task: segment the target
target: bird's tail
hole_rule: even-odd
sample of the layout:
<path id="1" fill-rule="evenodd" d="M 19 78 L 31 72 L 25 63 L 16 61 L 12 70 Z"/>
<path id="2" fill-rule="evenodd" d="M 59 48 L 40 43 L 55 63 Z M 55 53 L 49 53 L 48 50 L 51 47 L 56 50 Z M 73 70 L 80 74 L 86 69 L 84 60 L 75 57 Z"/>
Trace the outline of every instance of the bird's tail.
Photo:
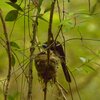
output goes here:
<path id="1" fill-rule="evenodd" d="M 66 80 L 70 83 L 71 82 L 71 78 L 69 73 L 68 70 L 68 69 L 65 62 L 61 62 L 62 67 Z"/>

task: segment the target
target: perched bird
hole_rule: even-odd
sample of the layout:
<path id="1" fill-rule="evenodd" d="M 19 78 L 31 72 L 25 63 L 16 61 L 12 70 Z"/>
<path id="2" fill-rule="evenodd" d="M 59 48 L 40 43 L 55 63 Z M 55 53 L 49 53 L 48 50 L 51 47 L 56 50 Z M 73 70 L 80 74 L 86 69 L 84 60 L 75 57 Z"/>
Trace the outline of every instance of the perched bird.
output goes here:
<path id="1" fill-rule="evenodd" d="M 48 49 L 48 48 L 53 51 L 54 54 L 60 58 L 60 60 L 62 67 L 65 77 L 68 82 L 71 82 L 71 78 L 66 65 L 65 54 L 62 46 L 60 42 L 52 40 L 51 40 L 48 47 L 48 43 L 46 41 L 42 46 L 43 48 Z"/>

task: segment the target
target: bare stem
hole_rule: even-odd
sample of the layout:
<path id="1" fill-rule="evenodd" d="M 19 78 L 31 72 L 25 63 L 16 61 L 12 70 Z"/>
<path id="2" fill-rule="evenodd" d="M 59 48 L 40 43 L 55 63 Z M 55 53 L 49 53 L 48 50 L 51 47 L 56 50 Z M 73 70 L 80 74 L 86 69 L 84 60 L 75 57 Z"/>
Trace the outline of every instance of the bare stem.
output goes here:
<path id="1" fill-rule="evenodd" d="M 6 41 L 7 51 L 9 63 L 8 68 L 7 80 L 6 81 L 4 95 L 4 100 L 7 100 L 8 95 L 9 85 L 11 77 L 11 73 L 12 65 L 11 66 L 12 61 L 12 57 L 11 50 L 10 41 L 9 40 L 7 31 L 5 22 L 3 18 L 1 8 L 0 11 L 0 17 L 2 24 L 4 32 L 4 34 Z"/>
<path id="2" fill-rule="evenodd" d="M 44 100 L 46 100 L 47 96 L 47 82 L 45 82 L 45 86 L 43 92 L 44 90 Z"/>
<path id="3" fill-rule="evenodd" d="M 54 0 L 51 5 L 50 17 L 49 22 L 48 35 L 48 42 L 50 38 L 53 38 L 52 29 L 52 25 L 53 19 L 54 9 L 56 0 Z"/>
<path id="4" fill-rule="evenodd" d="M 30 59 L 29 68 L 29 72 L 28 77 L 29 75 L 28 86 L 28 91 L 27 100 L 32 100 L 32 85 L 33 81 L 32 83 L 33 79 L 33 72 L 32 68 L 33 64 L 33 56 L 35 48 L 34 47 L 36 40 L 37 24 L 38 22 L 38 13 L 37 11 L 36 17 L 33 22 L 33 33 L 32 31 L 33 35 L 31 41 L 30 54 Z"/>
<path id="5" fill-rule="evenodd" d="M 53 17 L 55 4 L 56 0 L 54 0 L 51 5 L 50 17 L 49 21 L 48 34 L 48 47 L 50 44 L 50 40 L 53 39 L 52 28 Z M 49 66 L 49 61 L 50 51 L 48 48 L 47 52 L 48 64 Z"/>

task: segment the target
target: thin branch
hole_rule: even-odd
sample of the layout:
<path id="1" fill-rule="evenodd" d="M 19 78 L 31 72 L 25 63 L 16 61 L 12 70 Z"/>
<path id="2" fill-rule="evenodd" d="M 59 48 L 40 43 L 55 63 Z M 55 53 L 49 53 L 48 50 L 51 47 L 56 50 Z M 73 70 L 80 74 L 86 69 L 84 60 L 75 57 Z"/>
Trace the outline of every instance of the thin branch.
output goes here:
<path id="1" fill-rule="evenodd" d="M 53 40 L 52 27 L 53 17 L 55 4 L 56 0 L 54 0 L 51 5 L 50 17 L 49 21 L 48 34 L 48 42 L 51 37 Z"/>
<path id="2" fill-rule="evenodd" d="M 68 90 L 67 92 L 66 90 L 57 80 L 55 84 L 60 86 L 66 94 L 68 94 Z"/>
<path id="3" fill-rule="evenodd" d="M 49 21 L 48 34 L 48 47 L 50 44 L 50 40 L 53 39 L 51 40 L 55 39 L 53 37 L 52 31 L 52 27 L 53 17 L 55 4 L 56 0 L 54 0 L 51 5 L 50 17 Z M 47 52 L 48 64 L 49 66 L 49 61 L 50 53 L 50 49 L 48 49 Z"/>
<path id="4" fill-rule="evenodd" d="M 29 78 L 28 83 L 29 81 L 28 86 L 28 91 L 27 100 L 32 100 L 32 87 L 33 83 L 32 85 L 33 81 L 32 83 L 33 79 L 33 72 L 32 68 L 33 64 L 33 58 L 35 47 L 34 47 L 36 39 L 36 35 L 38 23 L 38 12 L 37 10 L 36 16 L 33 22 L 33 32 L 31 33 L 33 33 L 31 41 L 30 53 L 30 57 L 29 68 L 29 75 L 28 73 Z"/>
<path id="5" fill-rule="evenodd" d="M 60 23 L 61 21 L 61 12 L 60 8 L 59 1 L 57 0 L 57 5 L 59 17 Z M 55 38 L 55 42 L 56 41 L 62 29 L 63 25 L 60 25 L 58 32 Z"/>
<path id="6" fill-rule="evenodd" d="M 81 96 L 80 96 L 79 89 L 78 89 L 78 86 L 75 78 L 73 74 L 70 70 L 70 73 L 71 73 L 73 79 L 75 84 L 75 87 L 78 94 L 79 100 L 81 100 Z M 71 95 L 72 95 L 72 92 L 71 92 Z M 73 96 L 70 96 L 73 97 Z M 72 88 L 70 87 L 70 88 Z M 73 91 L 73 90 L 72 90 Z"/>
<path id="7" fill-rule="evenodd" d="M 47 82 L 45 82 L 45 86 L 43 90 L 44 92 L 44 100 L 46 100 L 47 96 Z"/>
<path id="8" fill-rule="evenodd" d="M 100 39 L 96 39 L 88 38 L 70 38 L 64 41 L 66 41 L 66 42 L 78 40 L 80 41 L 84 40 L 89 41 L 87 40 L 92 41 L 100 42 Z"/>
<path id="9" fill-rule="evenodd" d="M 0 16 L 3 27 L 5 39 L 6 39 L 7 51 L 9 63 L 8 68 L 7 80 L 5 86 L 4 96 L 4 100 L 7 100 L 8 95 L 9 85 L 11 77 L 11 73 L 12 67 L 11 62 L 12 64 L 12 57 L 11 50 L 10 41 L 9 40 L 7 31 L 5 22 L 3 18 L 1 8 L 0 10 Z"/>
<path id="10" fill-rule="evenodd" d="M 62 86 L 58 83 L 56 84 L 55 84 L 61 94 L 62 94 L 63 100 L 69 100 L 65 97 L 67 96 L 63 93 L 67 91 L 64 90 L 64 92 Z"/>
<path id="11" fill-rule="evenodd" d="M 52 0 L 51 8 L 49 21 L 48 32 L 48 46 L 50 45 L 50 40 L 54 40 L 52 32 L 52 27 L 53 17 L 54 11 L 56 0 L 54 0 L 53 2 Z M 44 91 L 44 100 L 46 100 L 47 94 L 47 82 L 48 81 L 44 82 L 45 86 Z M 49 67 L 50 60 L 49 57 L 50 59 L 50 49 L 48 48 L 47 51 L 47 57 L 48 61 L 47 59 L 48 62 L 47 63 Z M 48 68 L 47 67 L 47 69 L 48 69 Z"/>

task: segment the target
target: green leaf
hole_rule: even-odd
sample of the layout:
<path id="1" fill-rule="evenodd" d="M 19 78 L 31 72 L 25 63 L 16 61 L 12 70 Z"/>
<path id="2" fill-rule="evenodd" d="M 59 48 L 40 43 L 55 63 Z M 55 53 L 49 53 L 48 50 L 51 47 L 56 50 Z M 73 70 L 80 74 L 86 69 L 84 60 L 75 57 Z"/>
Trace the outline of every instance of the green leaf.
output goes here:
<path id="1" fill-rule="evenodd" d="M 13 42 L 10 42 L 10 45 L 15 48 L 20 49 L 20 48 L 17 43 Z"/>
<path id="2" fill-rule="evenodd" d="M 18 15 L 18 10 L 12 10 L 8 12 L 5 18 L 6 21 L 15 21 L 17 19 Z"/>
<path id="3" fill-rule="evenodd" d="M 11 64 L 14 68 L 16 61 L 14 55 L 12 53 L 12 60 Z"/>
<path id="4" fill-rule="evenodd" d="M 46 19 L 40 16 L 39 17 L 40 19 L 46 22 L 48 22 Z"/>
<path id="5" fill-rule="evenodd" d="M 83 71 L 83 68 L 81 67 L 76 67 L 75 70 L 77 70 L 79 72 Z"/>
<path id="6" fill-rule="evenodd" d="M 60 25 L 62 25 L 72 28 L 73 27 L 73 23 L 71 19 L 66 19 L 62 21 L 61 21 Z"/>
<path id="7" fill-rule="evenodd" d="M 89 65 L 86 65 L 84 68 L 85 71 L 88 72 L 92 71 L 96 71 L 94 68 Z"/>
<path id="8" fill-rule="evenodd" d="M 17 4 L 9 2 L 5 2 L 14 8 L 20 11 L 23 11 L 23 9 Z"/>

